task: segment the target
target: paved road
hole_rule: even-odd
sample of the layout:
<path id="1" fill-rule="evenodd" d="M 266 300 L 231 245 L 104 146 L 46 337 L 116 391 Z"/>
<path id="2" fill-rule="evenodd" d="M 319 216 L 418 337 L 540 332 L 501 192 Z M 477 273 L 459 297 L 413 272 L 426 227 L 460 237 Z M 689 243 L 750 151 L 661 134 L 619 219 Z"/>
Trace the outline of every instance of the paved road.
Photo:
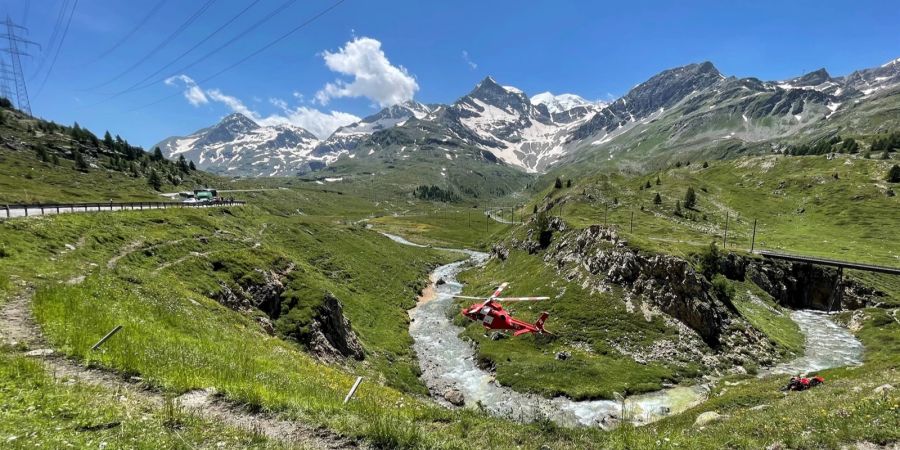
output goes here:
<path id="1" fill-rule="evenodd" d="M 72 213 L 107 212 L 112 211 L 134 210 L 167 209 L 187 207 L 198 208 L 204 208 L 226 206 L 239 206 L 243 204 L 242 202 L 236 202 L 232 204 L 206 204 L 202 205 L 196 204 L 182 204 L 167 202 L 146 202 L 142 203 L 120 204 L 121 203 L 106 204 L 95 204 L 61 205 L 58 207 L 54 205 L 47 205 L 43 207 L 35 206 L 20 206 L 10 205 L 8 211 L 6 206 L 0 206 L 0 219 L 49 215 Z"/>

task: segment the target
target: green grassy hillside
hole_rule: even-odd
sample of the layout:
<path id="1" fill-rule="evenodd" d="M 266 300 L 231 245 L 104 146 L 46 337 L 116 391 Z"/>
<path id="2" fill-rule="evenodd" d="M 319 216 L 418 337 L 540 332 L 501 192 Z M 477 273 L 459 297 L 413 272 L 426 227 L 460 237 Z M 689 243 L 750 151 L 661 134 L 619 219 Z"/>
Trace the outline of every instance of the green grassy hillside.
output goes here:
<path id="1" fill-rule="evenodd" d="M 190 168 L 190 162 L 179 163 L 165 160 L 130 144 L 118 137 L 108 139 L 98 138 L 88 130 L 77 126 L 67 127 L 43 120 L 31 118 L 9 107 L 0 107 L 0 183 L 0 204 L 62 202 L 133 201 L 164 201 L 158 192 L 170 192 L 219 183 L 221 179 Z"/>
<path id="2" fill-rule="evenodd" d="M 644 427 L 623 426 L 613 431 L 561 428 L 546 420 L 524 425 L 489 416 L 476 408 L 447 410 L 426 397 L 408 335 L 408 311 L 432 266 L 460 257 L 437 250 L 397 245 L 376 231 L 396 232 L 424 244 L 485 248 L 524 229 L 485 220 L 479 208 L 421 202 L 398 190 L 374 199 L 360 185 L 284 179 L 226 182 L 238 189 L 261 189 L 239 194 L 248 206 L 197 210 L 161 210 L 34 217 L 0 221 L 0 304 L 34 289 L 33 313 L 52 346 L 78 364 L 88 364 L 126 377 L 137 376 L 166 397 L 212 387 L 228 402 L 353 438 L 381 448 L 761 448 L 778 443 L 791 448 L 823 448 L 865 441 L 883 445 L 900 440 L 897 391 L 875 396 L 875 386 L 897 382 L 898 325 L 895 311 L 869 308 L 856 316 L 854 330 L 867 347 L 865 366 L 825 371 L 827 385 L 812 392 L 784 395 L 777 391 L 782 378 L 728 377 L 716 385 L 711 400 L 684 413 Z M 889 231 L 897 226 L 897 199 L 884 194 L 889 185 L 878 180 L 886 162 L 857 158 L 828 161 L 823 157 L 750 159 L 677 168 L 660 173 L 660 186 L 653 177 L 601 176 L 574 180 L 572 188 L 550 189 L 515 214 L 528 219 L 534 205 L 558 204 L 552 211 L 576 227 L 604 221 L 604 201 L 611 204 L 609 219 L 632 244 L 646 251 L 688 255 L 719 237 L 725 210 L 739 218 L 729 231 L 740 249 L 747 245 L 750 210 L 759 211 L 759 245 L 888 264 L 898 253 Z M 607 339 L 653 340 L 673 333 L 664 322 L 623 311 L 620 291 L 592 294 L 560 277 L 537 257 L 514 251 L 508 260 L 464 275 L 468 293 L 483 294 L 505 280 L 513 283 L 509 293 L 554 295 L 548 328 L 560 337 L 542 342 L 531 337 L 491 341 L 475 326 L 464 332 L 478 343 L 481 355 L 495 363 L 499 382 L 544 395 L 566 394 L 578 398 L 606 398 L 614 391 L 640 392 L 694 376 L 694 367 L 667 363 L 639 364 L 609 348 Z M 256 435 L 209 424 L 184 413 L 172 428 L 173 411 L 125 398 L 113 390 L 58 380 L 24 355 L 21 346 L 0 348 L 0 442 L 12 447 L 115 446 L 134 448 L 189 447 L 276 447 Z M 79 172 L 72 163 L 54 164 L 51 157 L 46 178 L 23 178 L 42 201 L 103 197 L 119 191 L 126 200 L 155 197 L 146 179 L 115 170 Z M 365 359 L 319 360 L 299 341 L 327 292 L 337 297 L 365 351 Z M 738 285 L 735 307 L 789 353 L 801 346 L 795 325 L 769 312 L 772 302 L 750 285 Z M 274 319 L 274 335 L 260 325 L 263 311 L 229 309 L 218 301 L 225 292 L 262 285 L 270 272 L 284 273 L 281 314 Z M 670 205 L 694 185 L 699 201 L 693 218 L 673 216 Z M 0 164 L 37 164 L 30 151 L 6 148 Z M 897 297 L 898 282 L 881 276 L 855 275 Z M 728 416 L 701 429 L 691 425 L 698 414 L 713 409 Z M 125 328 L 96 353 L 87 349 L 116 324 Z M 355 400 L 343 406 L 342 399 L 358 374 L 366 377 Z M 643 185 L 648 179 L 665 201 L 656 207 Z M 17 175 L 1 191 L 13 199 L 21 177 Z M 522 305 L 515 313 L 532 320 L 538 312 Z M 575 356 L 564 364 L 553 357 L 561 349 Z M 634 232 L 624 230 L 632 207 L 636 216 Z M 821 244 L 842 239 L 848 242 L 841 251 Z M 76 175 L 86 183 L 71 191 L 68 186 Z"/>

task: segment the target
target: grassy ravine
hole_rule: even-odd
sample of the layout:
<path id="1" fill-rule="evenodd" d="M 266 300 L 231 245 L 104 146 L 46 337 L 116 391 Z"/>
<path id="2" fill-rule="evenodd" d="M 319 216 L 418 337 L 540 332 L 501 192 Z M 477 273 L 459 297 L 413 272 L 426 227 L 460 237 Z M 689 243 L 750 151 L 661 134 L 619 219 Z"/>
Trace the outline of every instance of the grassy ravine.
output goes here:
<path id="1" fill-rule="evenodd" d="M 124 393 L 86 385 L 63 383 L 50 377 L 37 362 L 21 356 L 16 356 L 11 349 L 0 348 L 0 446 L 7 449 L 58 448 L 122 448 L 145 449 L 174 448 L 278 448 L 282 447 L 257 435 L 233 430 L 215 423 L 200 420 L 175 408 L 157 407 Z"/>
<path id="2" fill-rule="evenodd" d="M 536 320 L 540 312 L 545 310 L 552 313 L 545 327 L 557 337 L 536 337 L 532 335 L 493 341 L 480 324 L 459 318 L 457 323 L 467 326 L 464 335 L 477 342 L 479 358 L 496 366 L 496 380 L 517 390 L 534 392 L 547 396 L 565 395 L 575 399 L 614 398 L 613 393 L 638 393 L 661 389 L 663 382 L 671 382 L 697 373 L 696 364 L 689 362 L 682 366 L 657 363 L 642 365 L 616 351 L 609 343 L 628 341 L 633 344 L 645 345 L 659 339 L 675 337 L 675 332 L 658 317 L 648 323 L 639 310 L 633 313 L 627 312 L 620 293 L 591 294 L 577 284 L 557 279 L 555 272 L 538 258 L 514 250 L 505 262 L 492 261 L 483 269 L 469 270 L 460 275 L 460 280 L 466 283 L 465 295 L 487 295 L 503 281 L 511 282 L 505 295 L 544 295 L 552 297 L 549 301 L 507 305 L 514 315 L 528 321 Z M 555 353 L 568 350 L 573 356 L 565 361 L 556 360 Z"/>

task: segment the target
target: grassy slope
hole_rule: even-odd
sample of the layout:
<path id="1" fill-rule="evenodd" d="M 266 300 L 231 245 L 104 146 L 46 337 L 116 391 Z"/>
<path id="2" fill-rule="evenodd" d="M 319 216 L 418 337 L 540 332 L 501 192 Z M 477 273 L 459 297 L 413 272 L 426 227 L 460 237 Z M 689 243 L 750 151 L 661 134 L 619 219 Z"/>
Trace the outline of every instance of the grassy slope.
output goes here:
<path id="1" fill-rule="evenodd" d="M 786 352 L 795 355 L 801 355 L 804 349 L 804 338 L 797 324 L 790 319 L 788 310 L 779 306 L 771 296 L 750 281 L 732 283 L 735 287 L 736 294 L 732 302 L 742 316 L 746 319 L 757 329 L 763 332 Z"/>
<path id="2" fill-rule="evenodd" d="M 511 229 L 511 226 L 497 222 L 485 215 L 483 209 L 477 208 L 456 207 L 444 205 L 421 205 L 417 209 L 396 215 L 385 215 L 375 218 L 370 221 L 376 229 L 403 236 L 417 243 L 453 248 L 488 249 L 492 243 L 496 241 Z"/>
<path id="3" fill-rule="evenodd" d="M 900 190 L 900 186 L 883 181 L 888 168 L 897 162 L 897 153 L 892 153 L 893 160 L 865 159 L 858 155 L 840 155 L 832 161 L 820 156 L 791 157 L 769 156 L 710 162 L 705 170 L 700 162 L 646 176 L 629 176 L 621 174 L 605 174 L 574 180 L 574 187 L 542 191 L 539 202 L 569 196 L 561 207 L 557 205 L 552 212 L 576 227 L 605 222 L 615 226 L 631 245 L 647 250 L 686 256 L 701 250 L 711 242 L 722 242 L 725 230 L 725 217 L 728 213 L 728 251 L 748 252 L 751 246 L 753 223 L 757 221 L 755 248 L 900 267 L 900 241 L 893 238 L 892 231 L 900 220 L 900 196 L 886 196 L 887 189 Z M 890 304 L 900 304 L 900 282 L 895 277 L 849 271 L 847 275 L 861 280 L 887 294 L 884 301 Z M 683 217 L 674 216 L 675 202 L 683 201 L 687 187 L 694 187 L 698 203 L 694 211 L 684 210 Z M 662 196 L 662 205 L 654 205 L 653 198 L 657 192 Z M 652 186 L 648 189 L 640 189 L 648 180 Z M 530 213 L 532 204 L 520 211 Z M 658 175 L 661 185 L 654 184 Z"/>
<path id="4" fill-rule="evenodd" d="M 562 206 L 562 215 L 569 223 L 579 226 L 604 222 L 605 207 L 609 206 L 609 223 L 618 226 L 634 245 L 675 254 L 686 254 L 723 238 L 726 212 L 729 213 L 728 248 L 743 252 L 750 248 L 754 219 L 758 221 L 755 247 L 805 254 L 891 265 L 900 264 L 900 247 L 889 231 L 900 219 L 900 196 L 888 197 L 884 192 L 891 186 L 883 180 L 888 168 L 897 161 L 867 160 L 859 156 L 840 155 L 830 162 L 823 156 L 796 157 L 770 156 L 711 162 L 705 170 L 698 161 L 687 167 L 669 169 L 658 174 L 635 177 L 616 174 L 576 179 L 573 188 L 544 192 L 555 198 L 568 194 L 576 198 Z M 695 219 L 673 216 L 676 201 L 683 201 L 688 186 L 694 187 L 698 200 L 696 211 L 688 211 Z M 653 205 L 653 195 L 658 192 L 664 202 L 659 206 Z M 634 231 L 630 232 L 632 210 L 634 214 Z M 640 189 L 648 180 L 651 184 L 650 189 Z M 654 184 L 658 175 L 662 184 Z"/>
<path id="5" fill-rule="evenodd" d="M 26 118 L 21 113 L 0 109 L 5 118 L 0 125 L 0 149 L 0 204 L 62 202 L 139 201 L 166 201 L 148 186 L 146 170 L 136 177 L 127 172 L 110 169 L 110 149 L 100 149 L 75 143 L 68 134 L 61 132 L 44 133 L 39 131 L 34 133 L 28 131 L 29 127 L 36 128 L 37 120 Z M 178 173 L 185 180 L 178 186 L 172 186 L 164 176 L 161 191 L 168 192 L 221 183 L 223 179 L 198 171 L 193 171 L 188 174 Z M 67 151 L 79 148 L 91 166 L 87 171 L 75 171 L 73 161 Z M 57 155 L 58 163 L 40 161 L 37 148 L 44 148 L 50 156 Z M 154 163 L 149 165 L 162 172 L 172 170 L 173 164 Z M 134 161 L 139 167 L 141 161 Z"/>
<path id="6" fill-rule="evenodd" d="M 149 404 L 126 393 L 75 383 L 61 383 L 46 373 L 38 362 L 14 355 L 11 349 L 0 349 L 0 443 L 7 449 L 24 448 L 93 448 L 100 447 L 146 449 L 169 448 L 279 448 L 275 443 L 268 442 L 258 435 L 238 432 L 218 424 L 203 421 L 179 411 Z"/>
<path id="7" fill-rule="evenodd" d="M 445 255 L 431 251 L 400 246 L 374 233 L 339 225 L 319 217 L 307 222 L 305 216 L 279 218 L 252 207 L 241 209 L 132 212 L 90 215 L 68 215 L 3 222 L 0 236 L 13 252 L 0 260 L 0 271 L 8 281 L 9 292 L 17 290 L 21 282 L 37 283 L 36 314 L 49 337 L 62 351 L 126 373 L 140 375 L 165 391 L 175 393 L 195 388 L 216 387 L 229 398 L 330 428 L 351 436 L 359 436 L 386 446 L 465 447 L 470 437 L 500 448 L 510 441 L 504 436 L 501 442 L 484 416 L 472 411 L 451 412 L 389 386 L 393 385 L 422 393 L 411 359 L 405 309 L 411 306 L 415 291 L 391 283 L 421 283 L 429 261 L 447 260 Z M 190 241 L 165 244 L 201 234 L 209 237 L 209 251 L 230 246 L 247 249 L 253 242 L 218 243 L 215 229 L 256 240 L 261 222 L 275 223 L 267 227 L 263 246 L 304 245 L 293 250 L 308 257 L 330 253 L 335 267 L 354 276 L 354 283 L 335 283 L 329 287 L 345 289 L 336 293 L 344 301 L 346 313 L 370 352 L 365 363 L 342 368 L 319 364 L 291 343 L 267 337 L 249 317 L 234 312 L 193 291 L 187 279 L 199 273 L 193 268 L 179 274 L 169 268 L 152 274 L 156 257 L 167 261 L 196 249 Z M 87 357 L 89 343 L 113 324 L 125 324 L 125 331 L 115 337 L 101 354 Z M 583 433 L 567 432 L 540 437 L 539 442 L 563 441 L 570 447 L 584 447 Z M 369 375 L 351 407 L 340 404 L 356 373 Z M 139 251 L 119 259 L 115 270 L 107 269 L 106 262 L 136 238 L 145 241 Z M 533 442 L 537 426 L 518 426 L 503 421 L 518 442 Z M 80 285 L 66 285 L 62 282 L 84 272 L 92 273 Z M 366 253 L 365 241 L 369 241 L 381 254 Z M 287 224 L 283 235 L 279 235 L 278 226 Z M 65 247 L 67 243 L 78 246 L 73 252 Z"/>
<path id="8" fill-rule="evenodd" d="M 778 441 L 785 448 L 810 449 L 839 447 L 844 444 L 866 441 L 882 445 L 900 441 L 900 397 L 895 390 L 884 395 L 874 394 L 873 389 L 887 382 L 896 386 L 900 380 L 897 357 L 900 352 L 900 325 L 889 317 L 887 311 L 872 308 L 865 310 L 865 318 L 862 328 L 856 333 L 866 347 L 865 364 L 858 368 L 838 368 L 819 372 L 826 378 L 826 384 L 813 390 L 796 393 L 780 393 L 777 388 L 786 382 L 782 377 L 750 378 L 719 384 L 709 401 L 680 415 L 664 420 L 640 430 L 633 430 L 627 437 L 628 447 L 647 448 L 664 443 L 664 447 L 709 448 L 764 448 Z M 716 411 L 729 417 L 697 430 L 692 424 L 696 417 L 704 411 Z M 767 404 L 761 410 L 751 408 Z"/>

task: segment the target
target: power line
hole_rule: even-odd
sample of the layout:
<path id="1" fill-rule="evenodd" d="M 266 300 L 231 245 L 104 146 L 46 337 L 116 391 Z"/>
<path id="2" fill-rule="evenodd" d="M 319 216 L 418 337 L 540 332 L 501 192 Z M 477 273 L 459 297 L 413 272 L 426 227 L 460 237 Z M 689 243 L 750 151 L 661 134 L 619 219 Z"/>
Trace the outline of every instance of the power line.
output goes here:
<path id="1" fill-rule="evenodd" d="M 172 41 L 188 28 L 203 14 L 209 9 L 216 0 L 208 0 L 196 11 L 190 16 L 173 32 L 143 57 L 130 66 L 126 69 L 107 81 L 91 88 L 96 89 L 110 84 L 121 78 L 148 60 Z"/>
<path id="2" fill-rule="evenodd" d="M 151 9 L 130 31 L 109 48 L 96 57 L 93 62 L 99 61 L 113 52 L 126 42 L 149 21 L 168 0 L 159 0 Z"/>
<path id="3" fill-rule="evenodd" d="M 76 8 L 79 0 L 74 0 L 71 11 L 69 15 L 61 38 L 53 55 L 50 66 L 45 74 L 40 86 L 35 96 L 36 99 L 41 94 L 46 83 L 54 67 L 68 32 Z"/>
<path id="4" fill-rule="evenodd" d="M 126 89 L 115 94 L 110 99 L 129 92 L 142 89 L 156 84 L 158 82 L 153 82 L 143 86 L 139 86 L 143 83 L 157 75 L 165 69 L 170 67 L 196 49 L 244 15 L 247 11 L 260 2 L 262 0 L 254 0 L 254 1 L 228 20 L 228 21 L 209 34 L 196 44 L 162 67 Z M 291 0 L 268 15 L 265 20 L 267 20 L 282 10 L 288 5 L 298 0 Z"/>
<path id="5" fill-rule="evenodd" d="M 47 43 L 46 49 L 47 50 L 41 53 L 41 59 L 36 69 L 32 73 L 32 78 L 36 78 L 45 65 L 47 60 L 47 54 L 53 51 L 61 31 L 66 20 L 66 12 L 70 10 L 70 0 L 64 0 L 60 3 L 60 7 L 58 15 L 52 31 Z"/>
<path id="6" fill-rule="evenodd" d="M 234 63 L 195 83 L 199 84 L 207 82 L 234 68 L 275 45 L 287 38 L 291 35 L 299 31 L 333 10 L 347 0 L 337 0 L 334 4 L 318 13 L 267 44 Z M 154 102 L 147 104 L 128 110 L 130 112 L 140 110 L 158 104 L 180 94 L 176 93 L 166 96 Z"/>

